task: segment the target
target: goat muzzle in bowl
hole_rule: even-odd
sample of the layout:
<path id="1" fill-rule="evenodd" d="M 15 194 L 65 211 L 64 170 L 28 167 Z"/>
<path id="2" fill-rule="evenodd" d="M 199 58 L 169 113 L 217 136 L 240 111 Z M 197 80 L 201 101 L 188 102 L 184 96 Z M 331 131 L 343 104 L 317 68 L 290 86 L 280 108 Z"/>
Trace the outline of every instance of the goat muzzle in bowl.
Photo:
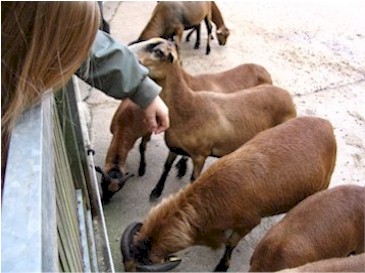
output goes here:
<path id="1" fill-rule="evenodd" d="M 167 257 L 164 262 L 153 264 L 148 260 L 148 257 L 139 257 L 134 250 L 133 240 L 134 236 L 138 233 L 142 226 L 142 223 L 133 222 L 128 226 L 123 233 L 121 240 L 121 245 L 120 245 L 123 258 L 124 267 L 126 271 L 151 272 L 165 272 L 171 270 L 180 264 L 181 260 L 178 256 L 171 256 Z"/>

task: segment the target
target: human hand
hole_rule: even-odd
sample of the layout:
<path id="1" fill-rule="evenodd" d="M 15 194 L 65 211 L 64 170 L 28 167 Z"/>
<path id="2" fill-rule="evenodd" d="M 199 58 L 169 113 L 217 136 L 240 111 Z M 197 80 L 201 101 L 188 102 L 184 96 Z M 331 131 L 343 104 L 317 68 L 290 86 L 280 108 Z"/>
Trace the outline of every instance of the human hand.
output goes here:
<path id="1" fill-rule="evenodd" d="M 145 122 L 146 122 L 148 126 L 150 131 L 156 133 L 154 134 L 159 134 L 165 131 L 169 126 L 169 122 L 168 108 L 166 105 L 158 95 L 148 106 L 144 111 L 145 113 Z"/>

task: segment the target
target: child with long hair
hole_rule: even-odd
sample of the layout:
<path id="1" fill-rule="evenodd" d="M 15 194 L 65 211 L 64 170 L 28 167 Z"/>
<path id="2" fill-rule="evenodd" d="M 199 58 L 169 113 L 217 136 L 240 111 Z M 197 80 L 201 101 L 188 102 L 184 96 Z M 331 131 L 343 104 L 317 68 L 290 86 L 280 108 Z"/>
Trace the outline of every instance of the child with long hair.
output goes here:
<path id="1" fill-rule="evenodd" d="M 89 65 L 95 69 L 94 74 L 86 75 L 90 83 L 99 84 L 98 88 L 110 95 L 120 99 L 129 97 L 142 107 L 145 111 L 147 121 L 152 132 L 159 133 L 167 129 L 169 125 L 168 109 L 158 95 L 161 88 L 148 78 L 148 70 L 139 64 L 132 53 L 128 53 L 127 49 L 102 31 L 98 31 L 100 24 L 100 13 L 97 2 L 81 1 L 47 1 L 43 2 L 1 2 L 1 107 L 2 153 L 2 184 L 3 184 L 9 141 L 10 132 L 16 120 L 23 111 L 39 101 L 44 93 L 48 90 L 53 90 L 65 85 L 82 64 L 95 58 L 101 66 Z M 118 69 L 123 74 L 132 75 L 131 80 L 126 81 L 126 77 L 115 77 L 111 73 Z M 109 46 L 102 43 L 109 40 Z M 108 81 L 103 81 L 103 77 L 108 77 Z M 106 86 L 106 82 L 114 83 Z M 116 68 L 115 63 L 119 63 Z M 111 63 L 113 67 L 109 69 Z"/>

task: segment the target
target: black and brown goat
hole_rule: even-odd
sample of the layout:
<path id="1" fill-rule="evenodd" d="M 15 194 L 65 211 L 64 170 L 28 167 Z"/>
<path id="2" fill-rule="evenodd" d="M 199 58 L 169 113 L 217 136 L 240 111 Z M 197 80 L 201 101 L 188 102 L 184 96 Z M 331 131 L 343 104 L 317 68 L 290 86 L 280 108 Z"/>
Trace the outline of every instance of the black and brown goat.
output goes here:
<path id="1" fill-rule="evenodd" d="M 336 155 L 336 143 L 332 126 L 327 120 L 311 117 L 299 117 L 261 132 L 237 150 L 219 159 L 206 170 L 196 181 L 175 194 L 168 197 L 150 211 L 142 223 L 131 223 L 122 235 L 121 248 L 125 269 L 129 271 L 166 271 L 177 265 L 179 260 L 170 255 L 194 245 L 204 245 L 215 249 L 225 243 L 226 249 L 224 254 L 215 271 L 225 271 L 229 266 L 230 257 L 233 250 L 241 239 L 260 223 L 261 218 L 286 212 L 308 196 L 327 188 L 335 165 Z M 228 237 L 226 233 L 232 231 Z"/>
<path id="2" fill-rule="evenodd" d="M 103 170 L 107 175 L 112 170 L 117 169 L 122 174 L 126 174 L 126 160 L 129 152 L 139 138 L 142 138 L 139 148 L 140 154 L 140 163 L 138 173 L 141 176 L 145 174 L 146 167 L 145 154 L 148 141 L 150 140 L 151 134 L 143 121 L 145 114 L 141 108 L 128 99 L 122 101 L 114 115 L 111 123 L 110 130 L 113 136 L 109 147 L 107 153 Z M 256 64 L 243 64 L 223 72 L 206 74 L 192 75 L 182 68 L 182 77 L 190 88 L 194 91 L 210 90 L 216 92 L 224 92 L 228 93 L 262 84 L 272 84 L 271 76 L 264 67 Z M 118 179 L 113 179 L 105 180 L 106 174 L 102 178 L 103 198 L 103 202 L 107 203 L 115 192 L 121 189 L 124 184 L 120 183 Z M 181 177 L 185 174 L 186 166 L 183 162 L 186 162 L 186 157 L 179 161 L 179 172 L 178 176 Z M 133 51 L 133 47 L 138 47 L 138 43 L 130 47 Z"/>
<path id="3" fill-rule="evenodd" d="M 277 125 L 296 116 L 296 110 L 291 96 L 286 90 L 270 85 L 265 84 L 227 94 L 212 92 L 194 92 L 184 79 L 184 73 L 180 64 L 176 48 L 173 43 L 161 38 L 155 38 L 144 42 L 135 50 L 141 63 L 149 69 L 149 74 L 162 88 L 161 96 L 169 108 L 170 122 L 170 127 L 165 133 L 165 141 L 170 151 L 164 167 L 164 171 L 158 183 L 150 195 L 151 200 L 157 198 L 161 195 L 168 174 L 178 154 L 191 156 L 194 166 L 192 180 L 196 179 L 203 169 L 206 158 L 210 156 L 221 157 L 235 150 L 259 132 Z"/>
<path id="4" fill-rule="evenodd" d="M 216 34 L 218 41 L 219 45 L 225 45 L 230 34 L 230 31 L 225 24 L 224 21 L 223 17 L 218 7 L 214 1 L 213 0 L 211 4 L 212 18 L 212 22 L 215 24 L 216 28 Z M 196 30 L 197 34 L 197 39 L 200 39 L 200 23 L 199 26 L 198 26 L 189 32 L 186 37 L 186 41 L 190 41 L 190 37 Z M 208 30 L 208 25 L 207 28 Z"/>
<path id="5" fill-rule="evenodd" d="M 159 1 L 153 11 L 152 16 L 137 40 L 130 43 L 132 44 L 147 40 L 154 37 L 161 37 L 167 39 L 171 39 L 176 35 L 177 37 L 176 42 L 179 49 L 180 47 L 184 30 L 190 29 L 192 28 L 197 29 L 197 38 L 195 48 L 199 48 L 200 40 L 200 23 L 204 20 L 208 30 L 208 34 L 206 50 L 206 54 L 210 54 L 210 44 L 212 28 L 211 21 L 211 1 Z"/>
<path id="6" fill-rule="evenodd" d="M 280 222 L 273 226 L 259 243 L 254 252 L 251 259 L 251 266 L 250 271 L 255 272 L 268 272 L 295 267 L 314 261 L 338 257 L 345 257 L 351 254 L 358 254 L 364 252 L 364 241 L 365 187 L 353 185 L 344 185 L 325 190 L 317 193 L 307 198 L 287 213 L 287 214 Z"/>

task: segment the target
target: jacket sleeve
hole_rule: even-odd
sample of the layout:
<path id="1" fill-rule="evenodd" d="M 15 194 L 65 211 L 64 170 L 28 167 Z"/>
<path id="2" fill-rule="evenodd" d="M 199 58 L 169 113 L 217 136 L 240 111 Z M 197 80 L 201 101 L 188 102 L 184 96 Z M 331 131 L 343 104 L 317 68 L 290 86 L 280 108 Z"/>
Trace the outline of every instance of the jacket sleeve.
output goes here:
<path id="1" fill-rule="evenodd" d="M 109 35 L 102 31 L 98 31 L 95 41 L 92 48 L 89 60 L 85 62 L 76 74 L 81 78 L 92 86 L 117 99 L 122 99 L 127 97 L 137 104 L 142 108 L 146 108 L 161 91 L 161 87 L 148 77 L 148 69 L 139 63 L 135 55 L 125 46 L 115 40 Z"/>

